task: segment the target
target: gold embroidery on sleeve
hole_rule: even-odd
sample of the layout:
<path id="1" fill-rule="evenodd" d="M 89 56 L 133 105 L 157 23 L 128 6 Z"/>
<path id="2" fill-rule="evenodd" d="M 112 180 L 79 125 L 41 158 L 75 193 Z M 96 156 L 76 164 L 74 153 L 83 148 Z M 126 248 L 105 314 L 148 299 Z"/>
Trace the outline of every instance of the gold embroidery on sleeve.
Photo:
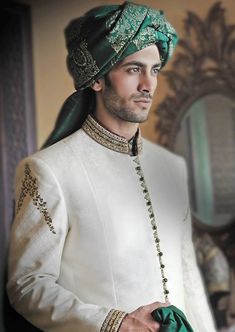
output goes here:
<path id="1" fill-rule="evenodd" d="M 22 182 L 22 186 L 21 191 L 16 209 L 16 214 L 19 212 L 23 204 L 24 199 L 28 194 L 32 199 L 32 201 L 35 206 L 43 216 L 45 221 L 48 226 L 50 231 L 54 234 L 56 234 L 51 217 L 50 216 L 47 208 L 47 204 L 44 200 L 39 193 L 38 188 L 38 183 L 36 178 L 32 176 L 30 168 L 28 164 L 25 165 L 24 175 L 25 173 L 24 179 Z"/>
<path id="2" fill-rule="evenodd" d="M 121 324 L 123 319 L 123 318 L 128 314 L 124 312 L 119 310 L 112 309 L 108 314 L 106 317 L 105 321 L 104 321 L 102 326 L 100 332 L 117 332 Z"/>

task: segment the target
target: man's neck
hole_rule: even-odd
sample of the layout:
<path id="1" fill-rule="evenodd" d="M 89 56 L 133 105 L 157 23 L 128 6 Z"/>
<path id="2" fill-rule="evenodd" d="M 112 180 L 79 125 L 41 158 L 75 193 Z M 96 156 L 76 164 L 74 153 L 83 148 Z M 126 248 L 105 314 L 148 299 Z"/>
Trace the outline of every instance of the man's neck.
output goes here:
<path id="1" fill-rule="evenodd" d="M 100 113 L 95 113 L 94 116 L 97 121 L 106 129 L 113 133 L 123 137 L 129 140 L 134 136 L 138 128 L 139 124 L 137 123 L 128 122 L 118 118 L 119 117 L 114 117 L 106 114 Z"/>

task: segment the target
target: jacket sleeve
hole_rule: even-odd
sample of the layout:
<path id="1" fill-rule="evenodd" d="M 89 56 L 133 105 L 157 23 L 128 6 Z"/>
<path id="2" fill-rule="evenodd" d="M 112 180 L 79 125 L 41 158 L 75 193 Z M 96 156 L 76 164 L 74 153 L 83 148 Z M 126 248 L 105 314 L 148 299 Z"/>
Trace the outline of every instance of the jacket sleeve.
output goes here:
<path id="1" fill-rule="evenodd" d="M 184 160 L 183 169 L 183 179 L 185 190 L 185 205 L 184 226 L 184 232 L 182 242 L 182 263 L 183 269 L 184 291 L 186 310 L 186 315 L 195 332 L 216 332 L 214 322 L 207 298 L 204 286 L 202 279 L 196 259 L 195 251 L 192 239 L 192 228 L 191 215 L 189 201 L 188 188 L 187 173 L 186 164 Z"/>
<path id="2" fill-rule="evenodd" d="M 102 307 L 92 304 L 83 303 L 76 295 L 59 285 L 58 280 L 60 273 L 60 268 L 64 245 L 69 228 L 65 202 L 61 188 L 54 174 L 42 160 L 34 157 L 30 157 L 19 164 L 16 174 L 16 184 L 15 217 L 11 231 L 8 266 L 8 278 L 7 291 L 11 305 L 23 316 L 42 331 L 51 332 L 116 332 L 126 313 L 110 308 Z"/>

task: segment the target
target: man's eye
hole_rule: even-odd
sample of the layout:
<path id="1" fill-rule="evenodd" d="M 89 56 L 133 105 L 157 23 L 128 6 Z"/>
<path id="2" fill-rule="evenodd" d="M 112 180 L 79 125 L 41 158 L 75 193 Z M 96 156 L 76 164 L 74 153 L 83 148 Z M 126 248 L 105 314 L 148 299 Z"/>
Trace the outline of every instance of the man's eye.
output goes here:
<path id="1" fill-rule="evenodd" d="M 156 75 L 160 72 L 160 68 L 156 68 L 158 67 L 154 68 L 153 69 L 152 71 L 154 75 Z"/>
<path id="2" fill-rule="evenodd" d="M 130 73 L 136 73 L 140 72 L 140 68 L 138 67 L 132 67 L 127 70 L 129 74 Z"/>

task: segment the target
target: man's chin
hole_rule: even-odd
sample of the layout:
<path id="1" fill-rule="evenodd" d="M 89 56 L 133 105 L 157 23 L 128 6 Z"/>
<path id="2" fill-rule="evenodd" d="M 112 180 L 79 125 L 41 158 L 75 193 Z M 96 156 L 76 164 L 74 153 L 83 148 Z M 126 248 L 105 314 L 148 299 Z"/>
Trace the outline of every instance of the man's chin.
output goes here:
<path id="1" fill-rule="evenodd" d="M 114 114 L 120 119 L 127 122 L 136 123 L 142 123 L 146 121 L 147 121 L 149 113 L 149 108 L 142 109 L 138 108 L 135 107 L 135 108 L 124 109 L 124 108 L 118 112 L 112 113 Z"/>
<path id="2" fill-rule="evenodd" d="M 138 123 L 142 123 L 148 120 L 149 113 L 150 109 L 148 106 L 147 108 L 145 108 L 140 111 L 136 114 L 136 118 Z"/>
<path id="3" fill-rule="evenodd" d="M 146 114 L 133 114 L 133 115 L 128 117 L 128 119 L 125 119 L 129 122 L 136 123 L 142 123 L 147 121 L 148 119 L 149 112 L 147 110 Z"/>

